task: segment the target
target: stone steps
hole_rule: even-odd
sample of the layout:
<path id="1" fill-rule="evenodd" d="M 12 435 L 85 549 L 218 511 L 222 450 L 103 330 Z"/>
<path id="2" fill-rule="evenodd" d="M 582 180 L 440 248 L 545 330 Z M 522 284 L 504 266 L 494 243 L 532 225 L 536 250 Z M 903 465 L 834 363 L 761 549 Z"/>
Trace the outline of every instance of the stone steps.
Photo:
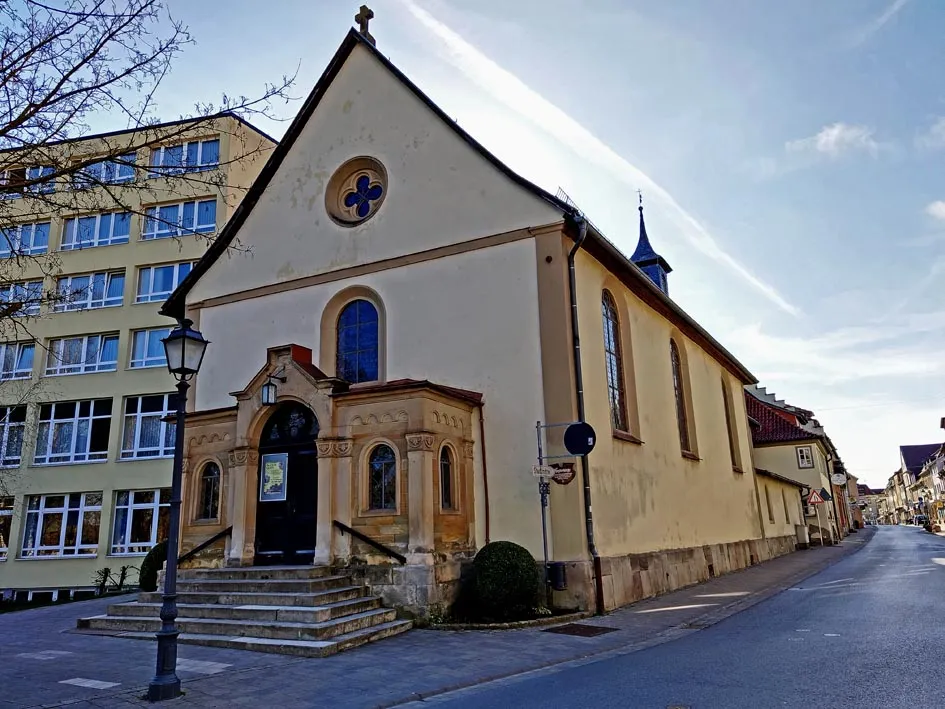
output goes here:
<path id="1" fill-rule="evenodd" d="M 234 605 L 178 603 L 179 618 L 254 620 L 260 622 L 298 622 L 319 623 L 346 615 L 372 610 L 380 607 L 380 600 L 373 597 L 361 597 L 312 607 L 253 605 Z M 126 617 L 158 617 L 161 603 L 151 603 L 131 602 L 120 604 L 115 604 L 108 607 L 106 615 Z"/>
<path id="2" fill-rule="evenodd" d="M 347 575 L 334 574 L 326 567 L 252 567 L 232 569 L 185 569 L 180 572 L 177 597 L 179 642 L 183 643 L 311 657 L 320 657 L 409 630 L 412 621 L 398 621 L 394 610 L 383 608 L 379 599 L 369 595 Z M 153 640 L 160 627 L 161 594 L 157 592 L 140 593 L 136 602 L 109 605 L 106 614 L 77 620 L 78 629 L 85 632 L 131 638 Z"/>
<path id="3" fill-rule="evenodd" d="M 389 609 L 376 609 L 316 623 L 267 621 L 232 619 L 177 617 L 177 627 L 184 633 L 286 640 L 322 640 L 354 632 L 396 620 L 396 611 Z M 85 619 L 89 630 L 104 631 L 158 632 L 162 624 L 159 617 L 101 615 Z"/>
<path id="4" fill-rule="evenodd" d="M 331 569 L 326 566 L 307 566 L 289 567 L 267 566 L 257 566 L 253 567 L 225 568 L 201 569 L 183 569 L 178 571 L 178 583 L 191 580 L 212 580 L 216 579 L 231 580 L 298 580 L 315 579 L 331 575 Z"/>
<path id="5" fill-rule="evenodd" d="M 313 593 L 301 593 L 233 592 L 229 593 L 213 592 L 178 592 L 178 602 L 194 604 L 299 606 L 319 606 L 338 601 L 354 599 L 365 595 L 362 587 L 349 585 Z M 162 598 L 159 592 L 139 593 L 139 602 L 160 604 Z"/>
<path id="6" fill-rule="evenodd" d="M 325 657 L 339 652 L 405 632 L 412 627 L 412 622 L 407 620 L 398 620 L 333 638 L 329 640 L 280 640 L 235 636 L 229 637 L 210 635 L 183 633 L 178 638 L 178 643 L 246 650 L 257 652 L 283 654 L 304 657 Z M 126 632 L 117 634 L 118 637 L 155 641 L 154 633 Z"/>
<path id="7" fill-rule="evenodd" d="M 350 584 L 350 578 L 346 576 L 334 575 L 311 579 L 209 579 L 186 579 L 178 580 L 178 592 L 207 592 L 236 593 L 240 592 L 251 593 L 267 592 L 284 593 L 310 593 L 344 586 Z"/>

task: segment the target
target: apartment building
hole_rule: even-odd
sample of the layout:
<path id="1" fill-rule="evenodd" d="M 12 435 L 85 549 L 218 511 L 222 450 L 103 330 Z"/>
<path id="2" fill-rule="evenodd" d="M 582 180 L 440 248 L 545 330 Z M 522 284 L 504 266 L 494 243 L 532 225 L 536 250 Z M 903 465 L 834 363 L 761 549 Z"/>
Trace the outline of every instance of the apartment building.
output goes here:
<path id="1" fill-rule="evenodd" d="M 276 144 L 271 138 L 232 114 L 209 121 L 168 123 L 150 127 L 144 140 L 141 132 L 102 134 L 54 146 L 61 160 L 86 160 L 122 144 L 143 146 L 116 159 L 90 165 L 81 176 L 40 185 L 43 195 L 62 194 L 62 207 L 47 199 L 48 214 L 37 212 L 37 199 L 7 191 L 2 205 L 25 219 L 0 239 L 0 275 L 0 305 L 9 308 L 0 349 L 0 588 L 6 597 L 91 589 L 97 571 L 139 565 L 147 550 L 166 535 L 175 425 L 163 419 L 176 408 L 174 378 L 167 372 L 161 340 L 172 324 L 157 311 L 231 215 Z M 20 175 L 43 175 L 44 166 L 25 165 L 2 176 L 9 186 Z M 43 257 L 12 260 L 17 254 Z M 36 302 L 40 292 L 54 295 Z"/>

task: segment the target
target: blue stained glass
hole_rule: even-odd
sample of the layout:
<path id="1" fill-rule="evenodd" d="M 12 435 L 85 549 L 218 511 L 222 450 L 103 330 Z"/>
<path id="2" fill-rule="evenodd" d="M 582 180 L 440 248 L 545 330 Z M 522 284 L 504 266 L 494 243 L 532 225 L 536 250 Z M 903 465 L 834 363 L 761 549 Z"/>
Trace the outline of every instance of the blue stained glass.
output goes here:
<path id="1" fill-rule="evenodd" d="M 366 218 L 369 214 L 371 210 L 371 202 L 380 198 L 383 193 L 383 189 L 380 185 L 370 186 L 370 178 L 366 175 L 362 175 L 357 180 L 355 186 L 355 190 L 346 194 L 344 198 L 344 203 L 347 208 L 356 207 L 355 211 L 358 217 L 362 219 Z"/>
<path id="2" fill-rule="evenodd" d="M 338 376 L 354 383 L 377 380 L 379 375 L 378 318 L 377 311 L 373 304 L 365 300 L 356 300 L 345 306 L 340 315 L 337 331 L 337 370 Z"/>
<path id="3" fill-rule="evenodd" d="M 356 351 L 358 348 L 358 326 L 352 326 L 348 327 L 340 327 L 338 335 L 339 348 L 343 351 Z"/>
<path id="4" fill-rule="evenodd" d="M 376 349 L 378 342 L 377 322 L 362 323 L 358 328 L 357 333 L 357 341 L 359 349 Z"/>
<path id="5" fill-rule="evenodd" d="M 353 302 L 357 305 L 357 321 L 361 324 L 369 322 L 377 322 L 378 318 L 377 310 L 373 304 L 366 300 L 358 300 Z"/>

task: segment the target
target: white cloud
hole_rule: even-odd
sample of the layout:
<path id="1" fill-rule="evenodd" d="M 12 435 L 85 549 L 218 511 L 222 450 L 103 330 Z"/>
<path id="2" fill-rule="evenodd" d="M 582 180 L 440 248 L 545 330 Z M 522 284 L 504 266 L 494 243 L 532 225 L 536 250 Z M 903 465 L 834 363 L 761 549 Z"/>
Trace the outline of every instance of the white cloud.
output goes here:
<path id="1" fill-rule="evenodd" d="M 928 215 L 936 219 L 945 221 L 945 201 L 941 200 L 937 200 L 926 206 L 925 211 Z"/>
<path id="2" fill-rule="evenodd" d="M 865 43 L 884 27 L 889 21 L 893 19 L 906 4 L 910 0 L 894 0 L 882 13 L 872 20 L 857 28 L 850 34 L 849 41 L 851 48 L 859 46 Z"/>
<path id="3" fill-rule="evenodd" d="M 867 152 L 874 156 L 878 154 L 881 146 L 873 137 L 873 130 L 863 125 L 853 125 L 841 122 L 837 122 L 823 127 L 817 134 L 809 137 L 790 141 L 785 144 L 785 150 L 789 153 L 816 154 L 826 156 L 834 160 L 844 154 L 856 152 Z"/>
<path id="4" fill-rule="evenodd" d="M 402 4 L 425 29 L 440 41 L 447 60 L 492 97 L 584 158 L 597 164 L 633 188 L 642 188 L 666 207 L 669 218 L 675 222 L 692 245 L 710 258 L 725 266 L 783 310 L 797 317 L 801 311 L 787 300 L 770 284 L 760 279 L 723 249 L 703 224 L 688 212 L 663 188 L 642 171 L 614 151 L 578 122 L 489 58 L 447 26 L 411 0 L 402 0 Z"/>
<path id="5" fill-rule="evenodd" d="M 916 143 L 917 147 L 932 150 L 945 148 L 945 117 L 939 117 L 930 127 L 927 132 L 920 134 L 916 139 Z"/>

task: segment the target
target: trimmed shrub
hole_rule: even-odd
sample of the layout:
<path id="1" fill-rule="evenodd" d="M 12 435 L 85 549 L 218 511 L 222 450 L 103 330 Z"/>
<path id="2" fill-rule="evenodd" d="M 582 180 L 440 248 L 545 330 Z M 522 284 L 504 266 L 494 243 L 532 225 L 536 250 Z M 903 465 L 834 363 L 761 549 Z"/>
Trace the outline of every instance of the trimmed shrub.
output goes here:
<path id="1" fill-rule="evenodd" d="M 139 585 L 142 591 L 152 592 L 157 590 L 157 577 L 167 558 L 167 541 L 165 540 L 155 545 L 147 554 L 141 564 L 139 575 Z"/>
<path id="2" fill-rule="evenodd" d="M 541 583 L 537 562 L 523 546 L 507 541 L 497 541 L 486 545 L 477 554 L 474 561 L 475 604 L 483 620 L 507 621 L 531 618 L 539 601 Z"/>

